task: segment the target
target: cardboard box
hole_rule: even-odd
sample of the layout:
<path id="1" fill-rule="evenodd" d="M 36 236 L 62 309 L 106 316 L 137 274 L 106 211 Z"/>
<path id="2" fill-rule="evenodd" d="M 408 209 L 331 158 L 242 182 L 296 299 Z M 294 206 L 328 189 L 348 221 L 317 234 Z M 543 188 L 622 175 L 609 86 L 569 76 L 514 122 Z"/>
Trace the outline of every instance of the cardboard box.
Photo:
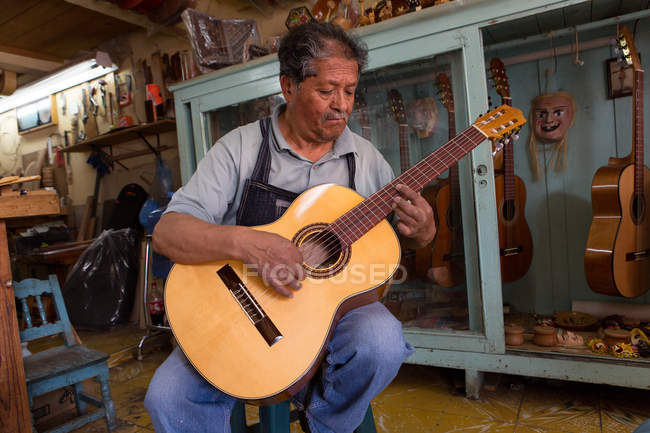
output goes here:
<path id="1" fill-rule="evenodd" d="M 73 386 L 68 386 L 33 398 L 32 413 L 35 425 L 38 430 L 46 429 L 64 422 L 76 415 L 76 406 Z"/>

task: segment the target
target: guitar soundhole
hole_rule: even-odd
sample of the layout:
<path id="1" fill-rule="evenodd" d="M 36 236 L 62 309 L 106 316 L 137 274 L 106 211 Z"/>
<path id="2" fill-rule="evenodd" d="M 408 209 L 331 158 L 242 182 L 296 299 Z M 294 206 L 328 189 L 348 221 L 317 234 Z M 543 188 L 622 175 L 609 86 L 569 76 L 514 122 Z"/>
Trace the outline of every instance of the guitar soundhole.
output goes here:
<path id="1" fill-rule="evenodd" d="M 632 220 L 637 226 L 643 222 L 645 214 L 645 199 L 643 195 L 636 194 L 631 202 L 631 209 L 630 211 Z"/>
<path id="2" fill-rule="evenodd" d="M 502 212 L 503 218 L 507 221 L 514 219 L 516 210 L 514 200 L 505 200 L 503 203 L 502 208 Z"/>
<path id="3" fill-rule="evenodd" d="M 461 218 L 456 217 L 451 207 L 449 207 L 446 215 L 447 227 L 452 231 L 456 230 L 460 226 L 458 220 Z"/>
<path id="4" fill-rule="evenodd" d="M 303 256 L 303 266 L 309 277 L 316 278 L 328 278 L 338 273 L 348 262 L 350 258 L 350 248 L 342 250 L 340 241 L 336 235 L 326 230 L 329 224 L 321 223 L 316 223 L 305 227 L 298 232 L 291 241 L 301 249 Z"/>

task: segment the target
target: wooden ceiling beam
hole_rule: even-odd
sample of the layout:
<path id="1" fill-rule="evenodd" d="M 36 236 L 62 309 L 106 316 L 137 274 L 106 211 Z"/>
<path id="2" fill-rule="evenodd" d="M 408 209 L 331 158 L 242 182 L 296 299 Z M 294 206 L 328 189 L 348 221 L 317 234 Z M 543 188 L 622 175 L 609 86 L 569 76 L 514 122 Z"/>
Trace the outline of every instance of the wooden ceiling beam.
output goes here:
<path id="1" fill-rule="evenodd" d="M 45 72 L 51 71 L 63 65 L 64 60 L 55 56 L 31 51 L 4 45 L 0 45 L 0 69 L 7 69 L 18 73 Z"/>
<path id="2" fill-rule="evenodd" d="M 133 24 L 146 29 L 148 34 L 155 33 L 160 26 L 152 22 L 144 15 L 136 13 L 132 11 L 122 9 L 114 3 L 98 0 L 64 0 L 67 2 L 117 19 L 123 21 Z"/>

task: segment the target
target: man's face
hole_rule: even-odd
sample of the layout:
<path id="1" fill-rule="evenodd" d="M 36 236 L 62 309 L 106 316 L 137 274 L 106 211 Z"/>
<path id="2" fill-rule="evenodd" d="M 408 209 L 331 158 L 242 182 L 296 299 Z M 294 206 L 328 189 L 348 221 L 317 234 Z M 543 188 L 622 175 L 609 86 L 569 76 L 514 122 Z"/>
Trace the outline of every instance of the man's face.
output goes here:
<path id="1" fill-rule="evenodd" d="M 295 128 L 304 138 L 314 142 L 325 143 L 334 141 L 340 136 L 346 125 L 354 106 L 354 95 L 358 80 L 358 66 L 356 61 L 340 57 L 314 60 L 315 76 L 309 77 L 297 86 L 293 83 L 289 84 L 290 90 L 284 92 Z"/>
<path id="2" fill-rule="evenodd" d="M 560 95 L 554 95 L 540 99 L 534 106 L 534 115 L 535 121 L 534 130 L 536 138 L 543 142 L 555 143 L 561 141 L 567 133 L 572 121 L 574 115 L 573 110 L 573 105 L 569 99 Z"/>

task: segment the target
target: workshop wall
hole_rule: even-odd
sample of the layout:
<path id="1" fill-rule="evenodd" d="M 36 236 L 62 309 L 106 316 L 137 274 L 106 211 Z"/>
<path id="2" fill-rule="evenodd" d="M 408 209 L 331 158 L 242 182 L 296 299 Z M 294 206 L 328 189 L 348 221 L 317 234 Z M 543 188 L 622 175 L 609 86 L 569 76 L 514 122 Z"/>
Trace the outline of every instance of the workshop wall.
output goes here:
<path id="1" fill-rule="evenodd" d="M 102 79 L 106 81 L 106 96 L 115 95 L 113 73 L 66 90 L 56 97 L 58 118 L 58 123 L 35 131 L 19 134 L 15 110 L 0 114 L 0 175 L 4 176 L 17 173 L 23 168 L 23 156 L 46 149 L 49 137 L 54 147 L 64 145 L 63 133 L 72 130 L 73 117 L 83 115 L 82 90 L 90 86 L 99 89 L 98 83 Z M 133 104 L 120 108 L 120 114 L 133 117 L 134 124 L 147 121 L 144 106 L 145 94 L 144 83 L 137 80 L 142 71 L 137 69 L 143 60 L 152 67 L 152 56 L 175 53 L 190 49 L 184 25 L 180 23 L 152 36 L 147 35 L 144 29 L 105 44 L 119 68 L 118 72 L 123 80 L 127 73 L 136 78 L 132 91 Z M 251 18 L 257 20 L 262 44 L 270 37 L 283 34 L 286 30 L 284 23 L 289 10 L 300 2 L 285 0 L 281 5 L 271 8 L 263 2 L 242 2 L 234 0 L 198 0 L 196 9 L 221 18 Z M 70 153 L 65 165 L 65 175 L 58 176 L 60 195 L 67 196 L 63 203 L 68 204 L 79 222 L 88 196 L 93 196 L 96 172 L 87 161 L 89 153 Z M 121 161 L 125 168 L 115 163 L 110 173 L 102 179 L 100 186 L 98 215 L 102 215 L 102 203 L 106 200 L 115 198 L 123 186 L 132 182 L 138 183 L 148 191 L 155 174 L 155 157 L 151 154 Z M 160 135 L 160 145 L 172 145 L 173 149 L 162 152 L 163 159 L 172 170 L 176 187 L 180 186 L 180 179 L 176 133 L 169 132 Z M 96 98 L 100 104 L 96 118 L 91 115 L 85 127 L 91 135 L 94 123 L 98 134 L 106 133 L 112 128 L 110 105 L 102 106 L 99 91 Z M 115 146 L 112 151 L 116 155 L 144 149 L 142 141 L 133 141 Z M 153 70 L 154 80 L 163 88 L 162 75 Z M 156 137 L 151 137 L 150 142 L 157 146 Z M 76 141 L 69 132 L 70 145 Z M 73 114 L 75 104 L 79 114 Z M 85 129 L 80 120 L 80 132 Z M 60 185 L 61 179 L 65 179 L 65 185 Z"/>

